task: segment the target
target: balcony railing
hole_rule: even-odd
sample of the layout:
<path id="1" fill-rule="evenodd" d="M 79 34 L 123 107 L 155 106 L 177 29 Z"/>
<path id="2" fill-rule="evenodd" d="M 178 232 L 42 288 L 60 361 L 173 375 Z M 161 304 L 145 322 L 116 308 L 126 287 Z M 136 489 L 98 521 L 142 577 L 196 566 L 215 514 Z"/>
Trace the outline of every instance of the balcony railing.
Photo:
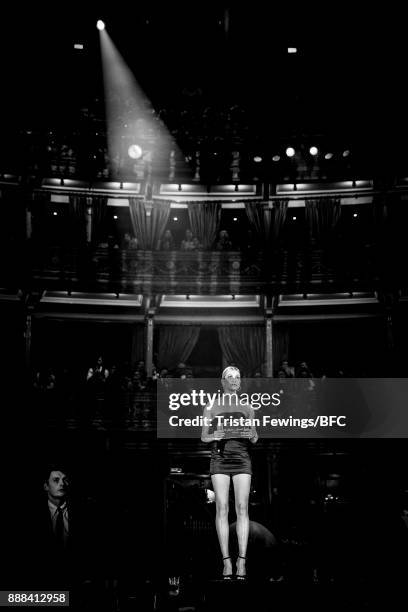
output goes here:
<path id="1" fill-rule="evenodd" d="M 197 251 L 193 252 L 173 251 L 169 252 L 113 249 L 76 249 L 59 247 L 37 250 L 29 259 L 25 272 L 32 280 L 50 288 L 100 290 L 137 293 L 161 292 L 169 294 L 235 294 L 261 292 L 268 287 L 307 287 L 311 285 L 348 286 L 371 286 L 378 282 L 384 271 L 375 251 L 370 246 L 347 254 L 337 252 L 333 254 L 317 249 L 269 251 L 250 256 L 243 252 Z"/>
<path id="2" fill-rule="evenodd" d="M 21 288 L 36 286 L 50 289 L 147 294 L 152 292 L 172 294 L 250 294 L 266 292 L 271 289 L 305 291 L 317 285 L 323 290 L 326 286 L 329 290 L 361 288 L 374 288 L 382 282 L 402 287 L 406 276 L 401 257 L 390 256 L 372 246 L 368 246 L 353 250 L 289 249 L 271 250 L 250 255 L 244 252 L 196 251 L 192 252 L 176 251 L 167 252 L 83 247 L 79 248 L 47 247 L 33 245 L 13 254 L 3 255 L 0 267 L 1 285 Z"/>

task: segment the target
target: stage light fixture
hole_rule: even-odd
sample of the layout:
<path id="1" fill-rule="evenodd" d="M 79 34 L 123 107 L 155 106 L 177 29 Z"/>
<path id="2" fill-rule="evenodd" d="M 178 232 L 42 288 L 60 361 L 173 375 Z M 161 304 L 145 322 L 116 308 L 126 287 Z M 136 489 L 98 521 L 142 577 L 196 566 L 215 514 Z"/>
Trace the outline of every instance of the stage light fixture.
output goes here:
<path id="1" fill-rule="evenodd" d="M 255 155 L 253 159 L 254 161 L 254 162 L 258 163 L 262 162 L 262 157 L 258 155 L 256 157 Z"/>
<path id="2" fill-rule="evenodd" d="M 297 52 L 297 48 L 295 47 L 288 47 L 287 50 L 288 54 L 296 54 Z"/>
<path id="3" fill-rule="evenodd" d="M 293 147 L 287 147 L 286 151 L 286 155 L 289 157 L 293 157 L 295 155 L 295 151 Z"/>
<path id="4" fill-rule="evenodd" d="M 357 212 L 356 214 L 355 212 L 353 215 L 354 218 L 357 218 L 358 216 Z"/>
<path id="5" fill-rule="evenodd" d="M 58 214 L 55 210 L 53 213 L 53 216 L 57 216 Z"/>
<path id="6" fill-rule="evenodd" d="M 238 221 L 237 217 L 234 217 L 233 220 L 234 222 Z"/>
<path id="7" fill-rule="evenodd" d="M 178 221 L 178 217 L 173 217 L 173 221 L 177 222 Z"/>
<path id="8" fill-rule="evenodd" d="M 114 220 L 117 220 L 118 218 L 117 214 L 116 216 L 115 214 L 113 217 Z"/>
<path id="9" fill-rule="evenodd" d="M 329 160 L 333 158 L 333 153 L 331 152 L 327 152 L 324 157 L 327 160 Z"/>
<path id="10" fill-rule="evenodd" d="M 343 157 L 348 157 L 350 154 L 350 150 L 344 150 L 342 154 Z"/>
<path id="11" fill-rule="evenodd" d="M 128 154 L 130 158 L 135 159 L 139 159 L 142 155 L 143 152 L 141 147 L 140 146 L 136 144 L 132 144 L 128 149 Z"/>
<path id="12" fill-rule="evenodd" d="M 105 24 L 102 20 L 98 20 L 96 25 L 97 29 L 101 31 L 105 29 Z"/>
<path id="13" fill-rule="evenodd" d="M 273 161 L 276 162 L 280 161 L 280 155 L 274 155 L 272 158 Z"/>
<path id="14" fill-rule="evenodd" d="M 296 215 L 295 217 L 294 215 L 292 218 L 293 221 L 296 221 L 297 219 Z"/>
<path id="15" fill-rule="evenodd" d="M 309 150 L 310 155 L 315 156 L 318 154 L 318 148 L 314 146 L 311 146 Z"/>

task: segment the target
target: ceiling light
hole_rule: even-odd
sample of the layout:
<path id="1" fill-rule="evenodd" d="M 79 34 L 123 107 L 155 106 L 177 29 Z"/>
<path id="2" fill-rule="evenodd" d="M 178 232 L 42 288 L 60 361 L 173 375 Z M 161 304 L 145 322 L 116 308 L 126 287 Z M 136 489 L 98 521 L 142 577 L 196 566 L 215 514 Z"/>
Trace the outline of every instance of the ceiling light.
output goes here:
<path id="1" fill-rule="evenodd" d="M 326 153 L 324 157 L 325 157 L 326 160 L 329 160 L 333 158 L 333 153 L 329 152 L 327 153 Z"/>
<path id="2" fill-rule="evenodd" d="M 280 155 L 274 155 L 272 158 L 273 161 L 276 162 L 280 161 Z"/>
<path id="3" fill-rule="evenodd" d="M 286 150 L 286 155 L 289 157 L 293 157 L 295 155 L 295 151 L 293 147 L 288 147 Z"/>
<path id="4" fill-rule="evenodd" d="M 318 148 L 314 146 L 311 146 L 309 150 L 309 152 L 312 156 L 316 156 L 318 153 Z"/>
<path id="5" fill-rule="evenodd" d="M 262 157 L 260 156 L 254 156 L 253 160 L 255 161 L 253 162 L 260 163 L 262 161 Z"/>

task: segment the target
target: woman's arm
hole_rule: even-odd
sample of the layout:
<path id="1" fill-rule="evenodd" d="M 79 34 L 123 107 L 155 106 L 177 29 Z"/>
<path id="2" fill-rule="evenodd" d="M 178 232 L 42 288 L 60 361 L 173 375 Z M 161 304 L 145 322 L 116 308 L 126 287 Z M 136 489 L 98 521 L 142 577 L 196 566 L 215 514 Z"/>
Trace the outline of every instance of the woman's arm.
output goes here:
<path id="1" fill-rule="evenodd" d="M 215 428 L 214 433 L 209 433 L 213 416 L 213 411 L 208 409 L 206 405 L 203 412 L 203 423 L 201 436 L 201 440 L 206 443 L 212 442 L 220 439 L 225 436 L 225 433 L 216 429 Z"/>
<path id="2" fill-rule="evenodd" d="M 249 438 L 250 442 L 254 444 L 255 443 L 258 441 L 258 434 L 255 426 L 254 424 L 251 428 L 252 437 Z M 250 407 L 249 412 L 249 414 L 251 419 L 254 419 L 255 417 L 255 412 L 251 405 Z"/>

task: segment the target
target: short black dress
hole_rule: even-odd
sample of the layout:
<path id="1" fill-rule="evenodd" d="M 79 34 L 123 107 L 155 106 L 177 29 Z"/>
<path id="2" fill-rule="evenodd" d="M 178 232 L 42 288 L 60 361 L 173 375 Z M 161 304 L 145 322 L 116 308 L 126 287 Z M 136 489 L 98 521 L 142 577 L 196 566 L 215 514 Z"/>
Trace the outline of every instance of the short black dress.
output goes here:
<path id="1" fill-rule="evenodd" d="M 252 475 L 252 464 L 249 449 L 250 442 L 246 439 L 231 438 L 226 440 L 221 440 L 213 442 L 210 465 L 210 474 L 224 474 L 232 476 L 239 474 L 248 474 Z"/>
<path id="2" fill-rule="evenodd" d="M 216 440 L 212 444 L 210 466 L 210 475 L 223 474 L 233 476 L 239 474 L 248 474 L 252 475 L 252 464 L 249 450 L 251 442 L 246 438 L 232 438 Z M 234 412 L 233 416 L 248 416 L 247 414 L 239 413 Z M 232 416 L 228 412 L 224 416 Z"/>

